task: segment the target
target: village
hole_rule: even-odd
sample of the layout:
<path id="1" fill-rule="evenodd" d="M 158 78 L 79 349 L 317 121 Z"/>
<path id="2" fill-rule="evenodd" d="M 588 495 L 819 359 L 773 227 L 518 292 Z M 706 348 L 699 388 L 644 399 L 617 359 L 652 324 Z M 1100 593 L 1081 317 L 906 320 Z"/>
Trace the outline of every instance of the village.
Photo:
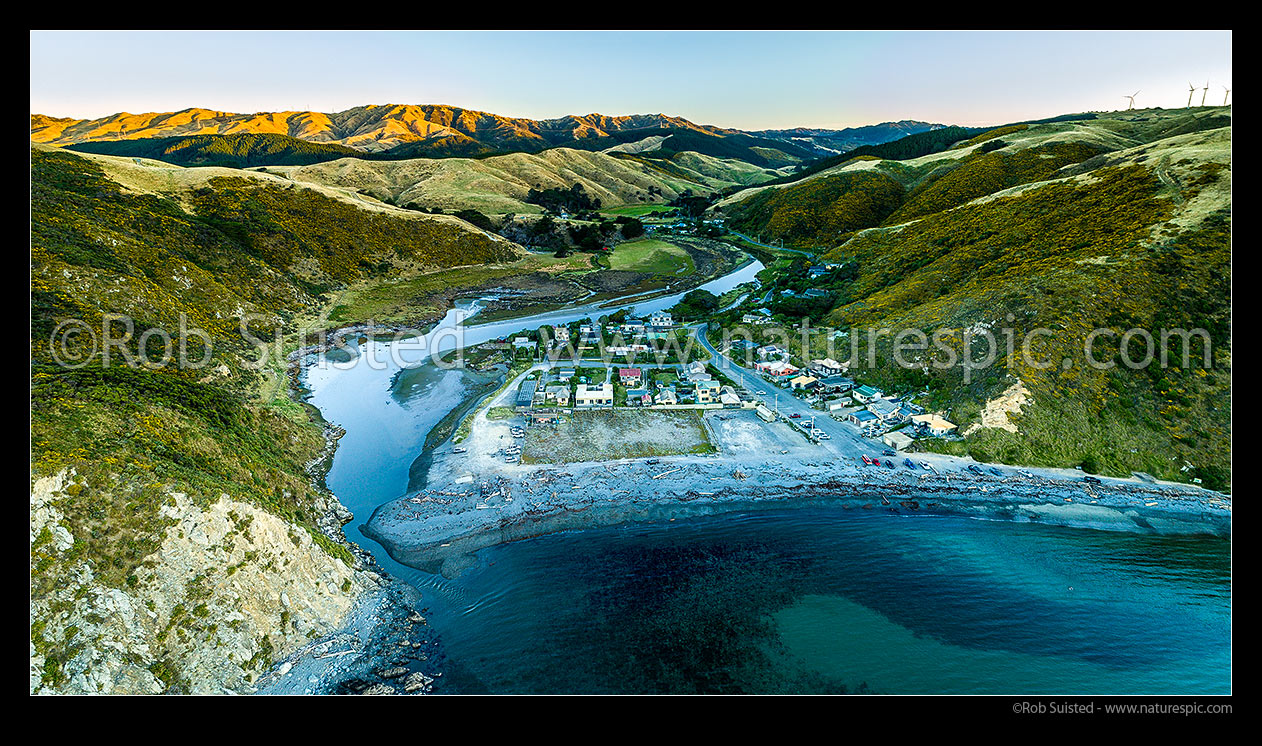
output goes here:
<path id="1" fill-rule="evenodd" d="M 488 344 L 516 362 L 518 372 L 508 386 L 512 389 L 491 406 L 493 419 L 513 419 L 514 437 L 525 438 L 525 428 L 565 428 L 591 413 L 615 413 L 623 429 L 653 418 L 652 412 L 692 412 L 696 414 L 728 410 L 747 410 L 768 424 L 785 422 L 813 445 L 839 438 L 832 450 L 857 457 L 867 439 L 878 443 L 885 454 L 914 450 L 917 439 L 957 437 L 957 426 L 905 397 L 890 395 L 847 376 L 847 366 L 829 357 L 796 363 L 788 350 L 772 345 L 756 346 L 737 339 L 720 353 L 705 339 L 704 326 L 678 324 L 670 312 L 657 311 L 640 320 L 620 312 L 596 321 L 586 319 L 565 325 L 543 327 Z M 510 464 L 522 458 L 521 447 L 508 446 L 501 455 Z M 740 353 L 746 357 L 745 366 L 734 361 Z"/>

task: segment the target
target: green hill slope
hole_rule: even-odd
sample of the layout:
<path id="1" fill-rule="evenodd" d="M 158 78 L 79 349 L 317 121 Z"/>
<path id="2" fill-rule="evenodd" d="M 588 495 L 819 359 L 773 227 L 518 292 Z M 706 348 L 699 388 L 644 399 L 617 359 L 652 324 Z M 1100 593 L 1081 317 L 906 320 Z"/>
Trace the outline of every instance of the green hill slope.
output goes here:
<path id="1" fill-rule="evenodd" d="M 217 178 L 164 194 L 146 191 L 138 177 L 125 185 L 111 177 L 114 164 L 46 148 L 31 149 L 31 476 L 45 525 L 31 540 L 32 640 L 40 671 L 31 687 L 59 691 L 145 691 L 240 688 L 282 654 L 307 641 L 307 631 L 327 631 L 363 587 L 348 549 L 318 524 L 333 503 L 309 467 L 327 448 L 317 416 L 289 398 L 284 353 L 299 343 L 293 321 L 328 305 L 324 293 L 367 278 L 385 278 L 417 266 L 442 267 L 515 259 L 520 249 L 451 218 L 430 218 L 354 204 L 318 191 L 256 177 Z M 227 511 L 245 526 L 224 547 L 157 551 L 185 537 L 167 529 L 181 521 L 210 521 Z M 144 616 L 126 628 L 97 615 L 92 599 L 119 598 Z M 328 582 L 300 589 L 279 568 L 290 559 L 328 577 Z M 168 561 L 218 565 L 218 577 L 184 576 L 172 585 Z M 268 542 L 263 523 L 279 531 L 286 557 L 238 556 Z M 296 605 L 277 620 L 267 598 L 271 581 L 287 588 Z M 200 655 L 221 646 L 241 656 L 209 672 Z M 270 341 L 277 334 L 287 339 L 261 366 L 250 337 Z M 258 581 L 258 588 L 237 588 L 221 574 L 230 568 Z M 164 345 L 159 330 L 179 340 L 181 329 L 190 329 L 183 365 L 178 344 Z M 117 343 L 105 348 L 106 331 Z"/>
<path id="2" fill-rule="evenodd" d="M 846 267 L 811 283 L 801 267 L 783 266 L 768 279 L 775 287 L 828 289 L 827 300 L 800 305 L 821 322 L 867 339 L 872 328 L 942 334 L 945 346 L 964 355 L 964 329 L 974 336 L 973 354 L 980 357 L 988 330 L 1002 346 L 997 363 L 966 376 L 961 366 L 937 369 L 934 347 L 913 353 L 907 367 L 894 359 L 892 333 L 875 343 L 875 364 L 858 370 L 859 379 L 895 392 L 920 393 L 920 401 L 961 426 L 963 441 L 927 441 L 931 446 L 989 461 L 1068 466 L 1117 475 L 1138 471 L 1221 489 L 1230 487 L 1231 421 L 1231 134 L 1228 111 L 1209 107 L 1187 111 L 1139 111 L 1008 128 L 908 162 L 861 160 L 793 184 L 756 191 L 724 204 L 733 224 L 820 251 L 820 260 Z M 1145 333 L 1152 335 L 1154 353 L 1166 349 L 1167 361 L 1132 369 L 1125 362 L 1144 359 Z M 885 195 L 880 209 L 860 210 L 852 206 L 877 204 L 872 194 Z M 1009 335 L 1016 343 L 1014 355 L 1001 350 Z M 1022 354 L 1022 341 L 1030 334 L 1030 357 Z"/>

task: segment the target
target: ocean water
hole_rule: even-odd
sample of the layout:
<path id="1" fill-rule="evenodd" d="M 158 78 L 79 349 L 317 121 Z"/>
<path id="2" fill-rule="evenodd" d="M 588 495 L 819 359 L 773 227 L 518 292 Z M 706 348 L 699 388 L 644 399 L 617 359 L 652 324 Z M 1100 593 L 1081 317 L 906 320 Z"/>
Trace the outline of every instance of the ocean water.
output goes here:
<path id="1" fill-rule="evenodd" d="M 1220 538 L 1151 536 L 953 517 L 902 516 L 835 509 L 797 509 L 573 531 L 488 548 L 454 579 L 414 573 L 450 667 L 442 691 L 510 693 L 694 693 L 1193 694 L 1230 693 L 1230 542 Z"/>

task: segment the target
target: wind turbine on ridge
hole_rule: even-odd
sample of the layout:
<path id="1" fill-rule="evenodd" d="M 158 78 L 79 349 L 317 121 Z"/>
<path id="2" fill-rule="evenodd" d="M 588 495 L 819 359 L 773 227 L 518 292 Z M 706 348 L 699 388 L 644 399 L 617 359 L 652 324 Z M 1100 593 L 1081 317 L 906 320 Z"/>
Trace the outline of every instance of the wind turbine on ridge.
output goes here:
<path id="1" fill-rule="evenodd" d="M 1231 89 L 1225 86 L 1224 87 L 1224 102 L 1223 106 L 1227 106 L 1227 100 Z"/>
<path id="2" fill-rule="evenodd" d="M 1209 85 L 1208 80 L 1203 90 L 1202 102 L 1201 106 L 1205 106 L 1205 101 Z"/>
<path id="3" fill-rule="evenodd" d="M 1137 90 L 1134 94 L 1128 96 L 1124 95 L 1123 98 L 1129 99 L 1130 103 L 1127 110 L 1134 110 L 1134 103 L 1135 97 L 1141 92 Z"/>
<path id="4" fill-rule="evenodd" d="M 1187 104 L 1187 108 L 1190 108 L 1191 104 L 1192 97 L 1195 90 L 1195 86 L 1189 82 L 1189 95 Z"/>

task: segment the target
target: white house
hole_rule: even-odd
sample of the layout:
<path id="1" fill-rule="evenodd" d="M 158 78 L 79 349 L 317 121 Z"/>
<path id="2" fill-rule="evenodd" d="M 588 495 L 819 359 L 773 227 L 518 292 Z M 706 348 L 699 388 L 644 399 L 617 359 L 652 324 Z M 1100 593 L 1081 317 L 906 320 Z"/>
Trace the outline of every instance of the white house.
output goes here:
<path id="1" fill-rule="evenodd" d="M 668 328 L 674 325 L 672 314 L 667 312 L 659 311 L 651 314 L 649 320 L 649 325 L 655 327 L 663 327 Z"/>
<path id="2" fill-rule="evenodd" d="M 613 383 L 606 382 L 601 384 L 578 384 L 575 395 L 575 403 L 576 407 L 599 406 L 611 406 L 613 402 Z"/>

